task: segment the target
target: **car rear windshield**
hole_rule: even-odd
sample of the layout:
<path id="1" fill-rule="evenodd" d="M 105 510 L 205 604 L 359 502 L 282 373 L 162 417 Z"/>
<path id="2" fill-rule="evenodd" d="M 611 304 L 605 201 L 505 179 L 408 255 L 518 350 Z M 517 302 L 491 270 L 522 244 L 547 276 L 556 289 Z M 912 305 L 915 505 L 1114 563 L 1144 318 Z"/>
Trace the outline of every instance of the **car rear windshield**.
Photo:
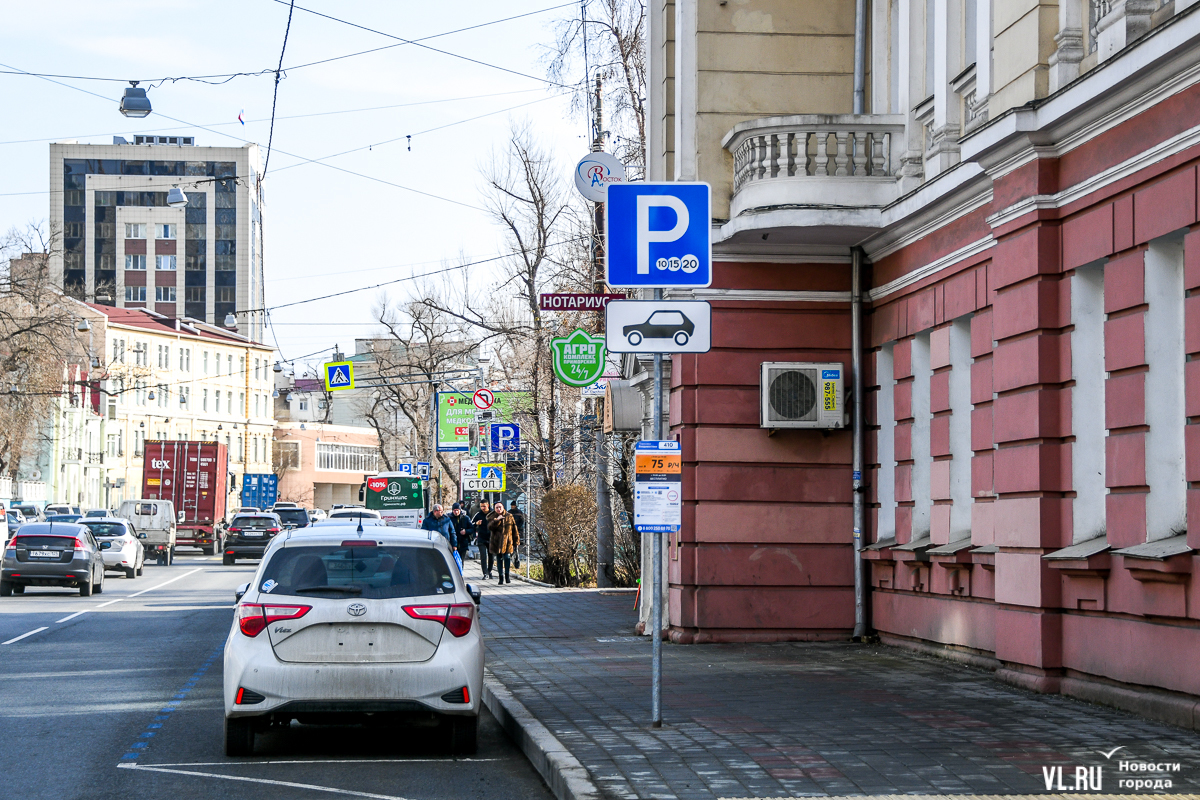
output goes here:
<path id="1" fill-rule="evenodd" d="M 16 544 L 30 548 L 74 549 L 75 537 L 49 536 L 32 536 L 34 535 L 22 536 L 18 535 L 14 540 Z"/>
<path id="2" fill-rule="evenodd" d="M 264 570 L 260 590 L 273 596 L 283 595 L 317 597 L 359 597 L 380 599 L 452 594 L 455 586 L 448 562 L 438 551 L 426 547 L 386 546 L 358 547 L 334 545 L 284 547 L 275 553 Z"/>
<path id="3" fill-rule="evenodd" d="M 261 530 L 277 527 L 278 524 L 274 518 L 264 517 L 240 517 L 234 519 L 230 527 L 242 529 Z"/>
<path id="4" fill-rule="evenodd" d="M 119 523 L 103 523 L 94 522 L 90 523 L 84 523 L 92 532 L 94 536 L 117 536 L 122 535 L 127 532 L 125 526 Z"/>
<path id="5" fill-rule="evenodd" d="M 308 525 L 309 521 L 308 516 L 306 511 L 302 509 L 280 509 L 275 512 L 285 524 L 290 524 L 302 527 Z"/>

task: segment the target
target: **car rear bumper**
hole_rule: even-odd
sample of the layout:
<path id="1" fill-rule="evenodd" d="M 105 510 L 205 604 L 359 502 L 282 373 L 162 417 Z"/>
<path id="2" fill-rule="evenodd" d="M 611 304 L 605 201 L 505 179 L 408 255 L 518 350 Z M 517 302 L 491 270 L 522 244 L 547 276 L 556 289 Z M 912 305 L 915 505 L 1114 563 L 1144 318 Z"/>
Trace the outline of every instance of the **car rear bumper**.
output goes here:
<path id="1" fill-rule="evenodd" d="M 135 566 L 136 553 L 132 551 L 128 552 L 121 550 L 105 550 L 101 552 L 101 556 L 106 569 L 121 569 Z"/>
<path id="2" fill-rule="evenodd" d="M 70 564 L 54 565 L 58 569 L 48 569 L 46 565 L 34 565 L 21 565 L 17 568 L 7 568 L 0 570 L 0 580 L 26 585 L 76 585 L 81 582 L 86 582 L 91 577 L 88 567 L 74 568 Z"/>
<path id="3" fill-rule="evenodd" d="M 276 658 L 269 642 L 246 638 L 235 628 L 226 647 L 224 665 L 225 717 L 243 717 L 293 713 L 300 715 L 348 715 L 374 713 L 433 713 L 441 715 L 474 716 L 480 712 L 483 684 L 483 644 L 476 634 L 442 645 L 429 660 L 423 662 L 395 663 L 283 663 Z M 263 696 L 261 703 L 237 705 L 235 701 L 239 687 Z M 450 703 L 442 697 L 464 687 L 468 688 L 470 703 Z"/>
<path id="4" fill-rule="evenodd" d="M 236 557 L 246 557 L 261 558 L 266 551 L 269 541 L 253 545 L 247 544 L 227 544 L 223 547 L 221 552 L 226 555 L 232 555 Z"/>

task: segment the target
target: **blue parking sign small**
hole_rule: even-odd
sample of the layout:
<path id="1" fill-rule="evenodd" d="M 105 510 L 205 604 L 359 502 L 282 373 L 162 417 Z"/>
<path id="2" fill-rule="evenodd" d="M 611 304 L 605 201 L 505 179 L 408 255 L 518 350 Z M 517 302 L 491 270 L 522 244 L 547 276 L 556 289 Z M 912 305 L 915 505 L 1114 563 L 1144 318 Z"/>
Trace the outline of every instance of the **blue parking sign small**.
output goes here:
<path id="1" fill-rule="evenodd" d="M 706 287 L 712 284 L 711 223 L 711 190 L 708 184 L 700 182 L 636 182 L 610 185 L 607 196 L 606 230 L 608 249 L 606 261 L 608 284 L 614 287 Z"/>

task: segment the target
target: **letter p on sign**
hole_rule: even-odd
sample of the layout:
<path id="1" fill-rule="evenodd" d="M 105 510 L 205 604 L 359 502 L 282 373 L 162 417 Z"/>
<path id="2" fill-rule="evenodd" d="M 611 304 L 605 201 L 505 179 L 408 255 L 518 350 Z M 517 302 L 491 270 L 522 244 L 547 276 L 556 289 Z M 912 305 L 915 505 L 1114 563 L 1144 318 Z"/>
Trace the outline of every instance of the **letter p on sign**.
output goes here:
<path id="1" fill-rule="evenodd" d="M 678 287 L 706 287 L 712 284 L 711 211 L 711 192 L 708 184 L 679 182 L 665 183 L 635 182 L 609 185 L 607 195 L 606 233 L 608 242 L 607 281 L 613 287 L 633 288 Z"/>
<path id="2" fill-rule="evenodd" d="M 679 198 L 669 195 L 638 195 L 637 200 L 637 274 L 648 275 L 650 271 L 650 242 L 665 243 L 677 241 L 686 233 L 689 225 L 689 212 L 687 206 Z M 650 210 L 652 206 L 671 208 L 675 212 L 676 220 L 674 227 L 668 230 L 650 230 Z"/>

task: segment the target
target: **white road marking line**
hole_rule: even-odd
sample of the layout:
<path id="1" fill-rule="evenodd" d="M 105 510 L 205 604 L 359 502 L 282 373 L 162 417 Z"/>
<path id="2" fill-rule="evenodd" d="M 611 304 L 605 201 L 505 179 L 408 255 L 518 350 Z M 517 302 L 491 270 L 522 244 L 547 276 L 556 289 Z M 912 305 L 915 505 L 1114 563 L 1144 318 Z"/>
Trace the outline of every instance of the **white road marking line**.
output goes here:
<path id="1" fill-rule="evenodd" d="M 161 768 L 129 763 L 119 763 L 117 767 L 137 771 L 145 771 L 222 779 L 227 780 L 311 790 L 355 797 L 370 798 L 374 800 L 407 800 L 402 797 L 327 787 L 316 785 L 256 778 L 183 770 Z M 235 764 L 240 762 L 229 762 Z"/>
<path id="2" fill-rule="evenodd" d="M 126 598 L 122 597 L 123 598 L 118 598 L 108 601 L 97 606 L 94 608 L 102 608 L 122 601 Z"/>
<path id="3" fill-rule="evenodd" d="M 202 571 L 203 568 L 197 568 L 195 569 L 159 584 L 128 596 L 130 598 L 139 596 L 148 592 L 153 591 L 174 582 L 198 572 Z"/>
<path id="4" fill-rule="evenodd" d="M 40 632 L 48 629 L 48 626 L 43 626 L 1 643 L 0 645 L 8 645 L 19 641 Z"/>
<path id="5" fill-rule="evenodd" d="M 56 621 L 56 624 L 60 624 L 92 611 L 120 602 L 126 598 L 117 598 L 87 609 L 76 612 Z"/>
<path id="6" fill-rule="evenodd" d="M 137 764 L 140 769 L 148 766 L 159 767 L 175 767 L 266 765 L 312 764 L 343 764 L 366 763 L 447 763 L 470 762 L 493 762 L 502 760 L 498 758 L 464 758 L 447 757 L 443 758 L 392 758 L 370 759 L 330 759 L 296 760 L 243 761 L 201 762 L 187 762 L 152 764 Z"/>

